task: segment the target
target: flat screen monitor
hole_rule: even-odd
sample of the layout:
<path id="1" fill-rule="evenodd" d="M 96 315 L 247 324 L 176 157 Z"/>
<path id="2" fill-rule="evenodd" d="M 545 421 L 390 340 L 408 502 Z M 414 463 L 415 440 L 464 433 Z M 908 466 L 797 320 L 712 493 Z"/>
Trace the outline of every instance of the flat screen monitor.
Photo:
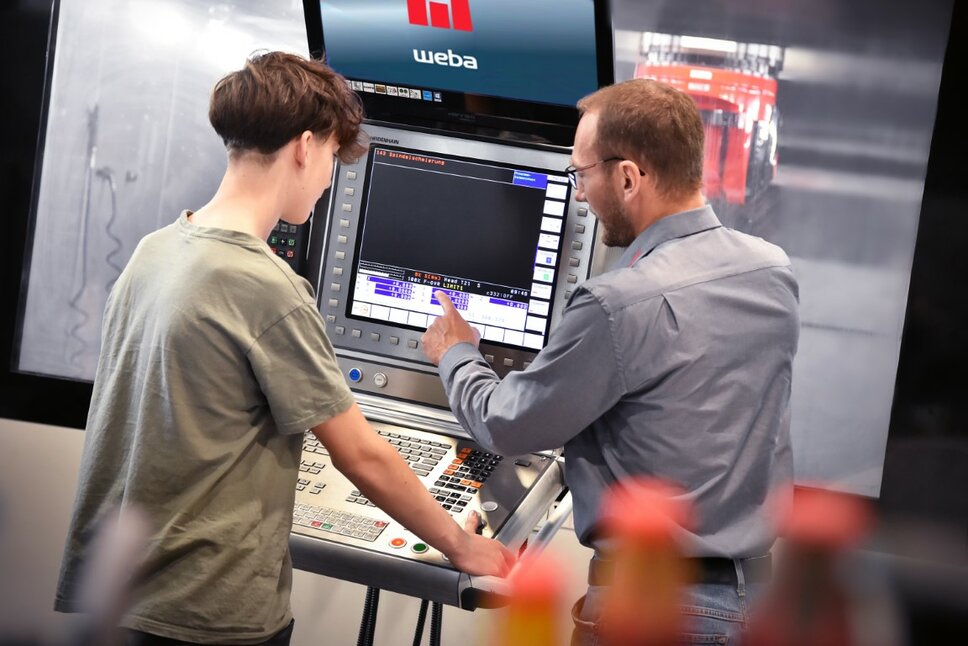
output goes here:
<path id="1" fill-rule="evenodd" d="M 348 374 L 368 374 L 355 384 L 356 389 L 374 388 L 373 393 L 446 407 L 438 376 L 422 350 L 422 334 L 443 311 L 434 293 L 445 291 L 463 317 L 480 332 L 482 354 L 499 375 L 525 368 L 546 343 L 575 287 L 589 276 L 595 244 L 595 219 L 583 203 L 576 202 L 565 170 L 570 158 L 568 149 L 540 144 L 510 143 L 400 126 L 367 123 L 364 127 L 372 142 L 367 155 L 352 163 L 338 165 L 325 208 L 329 214 L 324 225 L 312 228 L 310 272 L 317 278 L 317 300 L 331 340 Z M 379 373 L 388 377 L 386 384 L 374 386 L 371 378 Z M 426 382 L 421 394 L 409 386 L 414 380 Z"/>
<path id="2" fill-rule="evenodd" d="M 570 131 L 578 120 L 575 105 L 579 99 L 612 81 L 612 35 L 606 3 L 600 0 L 534 0 L 524 3 L 506 0 L 396 0 L 304 0 L 310 51 L 345 76 L 362 98 L 370 118 L 383 121 L 449 128 L 486 127 L 535 135 L 552 143 L 570 144 Z"/>
<path id="3" fill-rule="evenodd" d="M 347 309 L 349 318 L 383 321 L 414 329 L 424 329 L 442 310 L 433 292 L 445 290 L 463 316 L 491 343 L 534 351 L 543 347 L 549 328 L 549 318 L 570 186 L 566 174 L 522 165 L 436 154 L 398 147 L 374 146 L 369 156 L 360 227 Z"/>

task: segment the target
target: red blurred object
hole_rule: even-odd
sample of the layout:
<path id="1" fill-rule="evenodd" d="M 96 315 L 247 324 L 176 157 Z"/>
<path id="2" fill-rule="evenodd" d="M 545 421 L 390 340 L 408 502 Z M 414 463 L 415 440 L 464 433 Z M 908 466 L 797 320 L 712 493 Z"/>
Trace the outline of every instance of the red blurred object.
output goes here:
<path id="1" fill-rule="evenodd" d="M 779 517 L 779 532 L 786 542 L 778 563 L 776 577 L 769 591 L 753 615 L 746 642 L 749 646 L 851 646 L 857 643 L 853 632 L 856 600 L 852 596 L 839 568 L 843 554 L 867 534 L 874 518 L 868 505 L 858 498 L 820 489 L 797 489 L 790 509 Z"/>
<path id="2" fill-rule="evenodd" d="M 775 178 L 778 161 L 777 150 L 778 113 L 777 108 L 777 75 L 782 68 L 783 49 L 776 46 L 646 32 L 641 37 L 641 62 L 636 65 L 635 78 L 649 78 L 676 88 L 692 97 L 700 111 L 705 127 L 704 192 L 710 200 L 724 200 L 729 204 L 743 205 L 763 191 Z"/>
<path id="3" fill-rule="evenodd" d="M 509 602 L 500 622 L 494 641 L 495 646 L 560 646 L 561 641 L 557 624 L 557 619 L 562 601 L 564 587 L 561 565 L 545 551 L 536 556 L 527 556 L 518 562 L 508 579 L 509 589 Z"/>
<path id="4" fill-rule="evenodd" d="M 682 589 L 692 578 L 686 562 L 681 556 L 676 541 L 677 530 L 691 523 L 691 508 L 683 498 L 683 492 L 675 486 L 653 479 L 635 479 L 617 483 L 607 492 L 602 505 L 601 521 L 604 534 L 615 547 L 609 556 L 614 562 L 614 576 L 605 596 L 600 621 L 603 644 L 614 646 L 657 646 L 677 643 L 683 627 L 680 609 Z"/>

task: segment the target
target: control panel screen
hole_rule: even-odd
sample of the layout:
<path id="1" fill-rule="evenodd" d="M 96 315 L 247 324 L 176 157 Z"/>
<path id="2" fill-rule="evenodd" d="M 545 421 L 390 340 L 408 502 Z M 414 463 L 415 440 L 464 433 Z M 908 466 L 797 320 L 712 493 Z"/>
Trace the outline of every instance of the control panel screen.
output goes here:
<path id="1" fill-rule="evenodd" d="M 484 342 L 535 352 L 544 346 L 548 331 L 564 221 L 570 189 L 566 173 L 387 146 L 373 146 L 369 159 L 347 316 L 423 330 L 443 311 L 433 292 L 444 290 L 465 319 L 479 331 Z"/>

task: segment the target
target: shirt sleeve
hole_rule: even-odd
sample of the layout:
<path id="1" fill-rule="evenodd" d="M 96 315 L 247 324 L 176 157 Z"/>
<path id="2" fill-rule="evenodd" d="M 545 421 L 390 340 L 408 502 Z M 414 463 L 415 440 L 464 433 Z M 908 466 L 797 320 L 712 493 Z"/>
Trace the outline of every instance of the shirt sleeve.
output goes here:
<path id="1" fill-rule="evenodd" d="M 609 317 L 598 300 L 587 289 L 579 288 L 571 300 L 560 324 L 550 335 L 549 342 L 526 370 L 510 372 L 503 380 L 496 375 L 473 345 L 466 343 L 456 345 L 447 351 L 438 367 L 451 408 L 464 428 L 486 449 L 502 454 L 511 455 L 561 447 L 616 403 L 625 392 L 624 378 L 616 353 Z"/>
<path id="2" fill-rule="evenodd" d="M 354 400 L 338 366 L 333 348 L 325 332 L 323 320 L 312 305 L 305 304 L 294 310 L 263 333 L 248 351 L 249 362 L 265 396 L 277 426 L 282 434 L 301 433 L 347 410 Z"/>

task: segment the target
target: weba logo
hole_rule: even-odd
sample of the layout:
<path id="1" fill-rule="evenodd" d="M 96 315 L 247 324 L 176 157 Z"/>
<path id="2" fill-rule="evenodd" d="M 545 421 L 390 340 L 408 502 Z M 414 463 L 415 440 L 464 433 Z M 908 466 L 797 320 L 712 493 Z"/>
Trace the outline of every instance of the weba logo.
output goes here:
<path id="1" fill-rule="evenodd" d="M 414 25 L 427 26 L 465 31 L 473 31 L 473 27 L 468 0 L 450 0 L 450 5 L 432 0 L 407 0 L 409 22 Z M 437 52 L 426 50 L 413 49 L 413 57 L 416 62 L 427 64 L 434 64 L 452 67 L 461 67 L 474 70 L 479 69 L 476 57 L 456 53 L 449 49 L 445 52 Z"/>

